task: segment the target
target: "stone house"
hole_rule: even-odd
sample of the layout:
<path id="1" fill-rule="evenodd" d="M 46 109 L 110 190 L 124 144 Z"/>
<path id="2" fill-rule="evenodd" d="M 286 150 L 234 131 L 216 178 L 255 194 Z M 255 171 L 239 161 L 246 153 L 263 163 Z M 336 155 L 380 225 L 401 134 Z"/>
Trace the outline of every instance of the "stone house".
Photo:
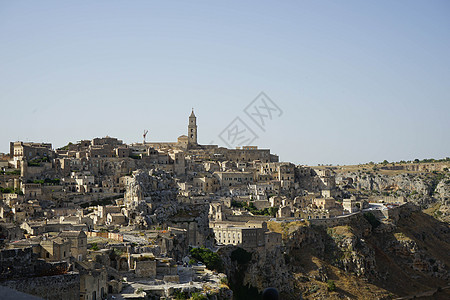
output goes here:
<path id="1" fill-rule="evenodd" d="M 0 223 L 0 243 L 3 239 L 3 241 L 14 241 L 22 239 L 24 235 L 23 236 L 24 231 L 17 225 L 12 223 Z"/>
<path id="2" fill-rule="evenodd" d="M 269 198 L 270 205 L 273 207 L 276 207 L 282 205 L 282 200 L 284 199 L 280 196 L 273 196 Z"/>
<path id="3" fill-rule="evenodd" d="M 230 186 L 243 184 L 247 184 L 253 182 L 253 173 L 251 172 L 241 172 L 230 171 L 226 172 L 215 172 L 214 175 L 218 180 L 221 186 Z"/>
<path id="4" fill-rule="evenodd" d="M 121 213 L 108 213 L 106 220 L 106 224 L 109 225 L 127 225 L 128 223 L 125 216 Z"/>
<path id="5" fill-rule="evenodd" d="M 268 249 L 282 244 L 282 234 L 276 232 L 268 231 L 269 232 L 265 232 L 265 248 Z"/>
<path id="6" fill-rule="evenodd" d="M 329 209 L 334 208 L 336 204 L 335 203 L 335 199 L 333 198 L 314 198 L 312 202 L 313 206 L 315 206 L 315 208 L 328 210 Z"/>
<path id="7" fill-rule="evenodd" d="M 38 199 L 42 195 L 42 191 L 41 184 L 27 183 L 23 184 L 22 185 L 22 191 L 24 195 L 26 200 L 31 199 Z"/>
<path id="8" fill-rule="evenodd" d="M 201 177 L 197 177 L 193 179 L 193 187 L 206 193 L 212 193 L 216 192 L 219 188 L 219 184 L 217 179 L 214 177 L 203 176 Z"/>
<path id="9" fill-rule="evenodd" d="M 87 236 L 85 232 L 83 231 L 64 231 L 59 234 L 60 237 L 68 239 L 70 242 L 70 253 L 72 257 L 79 261 L 82 261 L 86 259 L 87 251 Z"/>
<path id="10" fill-rule="evenodd" d="M 79 272 L 80 276 L 80 300 L 98 300 L 105 299 L 107 295 L 108 291 L 108 280 L 106 268 L 102 265 L 91 261 L 89 262 L 75 262 L 75 269 Z"/>
<path id="11" fill-rule="evenodd" d="M 277 216 L 279 218 L 283 218 L 290 217 L 292 216 L 292 212 L 291 207 L 287 206 L 282 206 L 278 209 L 276 217 Z"/>
<path id="12" fill-rule="evenodd" d="M 155 278 L 156 278 L 156 266 L 157 262 L 153 253 L 143 253 L 139 254 L 132 254 L 130 257 L 131 262 L 130 263 L 131 266 L 134 266 L 134 270 L 136 277 Z"/>
<path id="13" fill-rule="evenodd" d="M 96 215 L 91 216 L 93 219 L 94 224 L 98 225 L 103 224 L 105 224 L 106 220 L 108 214 L 116 214 L 121 213 L 121 208 L 118 206 L 109 205 L 105 206 L 100 206 L 100 204 L 97 208 L 97 210 Z"/>
<path id="14" fill-rule="evenodd" d="M 349 213 L 353 213 L 358 211 L 361 209 L 361 205 L 360 201 L 357 200 L 356 197 L 352 196 L 351 198 L 343 199 L 343 208 L 345 212 Z"/>
<path id="15" fill-rule="evenodd" d="M 70 252 L 70 246 L 71 248 L 70 242 L 68 239 L 60 237 L 55 237 L 53 238 L 47 238 L 39 243 L 41 247 L 40 257 L 43 258 L 47 261 L 51 262 L 62 261 L 68 261 L 71 255 Z"/>

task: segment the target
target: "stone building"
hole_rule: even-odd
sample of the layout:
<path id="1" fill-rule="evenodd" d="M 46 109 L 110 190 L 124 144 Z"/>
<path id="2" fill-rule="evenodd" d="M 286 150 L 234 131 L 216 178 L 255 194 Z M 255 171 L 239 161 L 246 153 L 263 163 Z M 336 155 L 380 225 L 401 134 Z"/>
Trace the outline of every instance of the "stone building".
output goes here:
<path id="1" fill-rule="evenodd" d="M 54 153 L 52 149 L 52 143 L 44 143 L 22 142 L 10 142 L 10 154 L 12 157 L 16 168 L 21 168 L 20 163 L 23 161 L 30 161 L 34 159 L 38 158 L 49 161 L 54 157 Z"/>
<path id="2" fill-rule="evenodd" d="M 216 192 L 219 188 L 219 184 L 217 178 L 205 175 L 201 177 L 197 177 L 193 179 L 193 187 L 198 189 L 206 193 L 212 193 Z"/>
<path id="3" fill-rule="evenodd" d="M 55 262 L 49 263 L 41 259 L 38 259 L 31 247 L 26 247 L 22 249 L 17 248 L 0 250 L 0 285 L 5 286 L 29 294 L 51 300 L 65 299 L 70 300 L 80 300 L 80 277 L 78 273 L 68 271 L 69 267 L 66 262 Z"/>
<path id="4" fill-rule="evenodd" d="M 361 201 L 358 201 L 356 197 L 354 196 L 349 197 L 351 198 L 343 199 L 343 208 L 345 212 L 349 213 L 353 213 L 361 210 Z"/>
<path id="5" fill-rule="evenodd" d="M 100 300 L 105 299 L 108 291 L 107 276 L 107 272 L 105 267 L 97 263 L 91 261 L 87 262 L 75 262 L 75 269 L 79 272 L 80 278 L 80 300 Z"/>
<path id="6" fill-rule="evenodd" d="M 127 221 L 125 216 L 121 213 L 108 213 L 106 220 L 106 224 L 109 225 L 127 225 Z"/>
<path id="7" fill-rule="evenodd" d="M 292 211 L 291 207 L 287 206 L 280 206 L 278 210 L 276 215 L 278 218 L 282 218 L 291 217 L 292 215 Z"/>
<path id="8" fill-rule="evenodd" d="M 54 261 L 68 261 L 71 255 L 70 253 L 71 245 L 69 239 L 61 237 L 55 237 L 53 238 L 47 238 L 40 243 L 41 249 L 40 257 L 45 259 L 45 260 L 50 262 Z"/>
<path id="9" fill-rule="evenodd" d="M 266 222 L 240 222 L 218 221 L 215 222 L 210 222 L 210 226 L 213 230 L 215 238 L 217 244 L 228 245 L 234 245 L 249 249 L 259 247 L 265 246 L 265 233 L 268 231 Z"/>
<path id="10" fill-rule="evenodd" d="M 60 237 L 68 239 L 70 243 L 70 253 L 72 257 L 79 261 L 82 261 L 86 259 L 87 251 L 87 236 L 85 232 L 83 231 L 64 231 L 59 234 Z"/>
<path id="11" fill-rule="evenodd" d="M 316 208 L 321 209 L 330 209 L 335 207 L 336 203 L 335 204 L 335 199 L 330 197 L 331 198 L 317 198 L 313 199 L 312 203 Z"/>
<path id="12" fill-rule="evenodd" d="M 42 194 L 42 191 L 41 184 L 29 183 L 25 183 L 23 184 L 22 185 L 22 191 L 24 195 L 26 200 L 29 199 L 39 199 Z"/>
<path id="13" fill-rule="evenodd" d="M 230 171 L 226 172 L 215 172 L 214 175 L 218 180 L 221 186 L 230 186 L 243 184 L 247 184 L 253 182 L 253 173 L 249 172 L 237 172 Z"/>
<path id="14" fill-rule="evenodd" d="M 139 254 L 132 254 L 130 257 L 131 261 L 129 265 L 134 266 L 134 270 L 136 277 L 155 278 L 156 278 L 157 271 L 156 273 L 156 267 L 157 263 L 155 257 L 152 253 L 143 253 Z"/>
<path id="15" fill-rule="evenodd" d="M 189 146 L 193 146 L 197 145 L 197 130 L 196 117 L 194 113 L 194 112 L 193 108 L 190 116 L 189 116 L 188 135 L 188 144 Z"/>

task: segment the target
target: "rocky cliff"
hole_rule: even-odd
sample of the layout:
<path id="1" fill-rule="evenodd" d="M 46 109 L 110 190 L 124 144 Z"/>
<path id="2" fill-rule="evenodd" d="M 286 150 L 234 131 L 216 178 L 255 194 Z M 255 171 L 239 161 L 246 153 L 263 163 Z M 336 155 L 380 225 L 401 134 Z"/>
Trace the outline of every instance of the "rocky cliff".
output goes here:
<path id="1" fill-rule="evenodd" d="M 368 196 L 379 195 L 402 196 L 406 197 L 407 201 L 415 204 L 424 209 L 430 209 L 430 213 L 440 221 L 450 222 L 450 174 L 447 170 L 438 172 L 438 171 L 418 173 L 416 172 L 409 173 L 389 171 L 382 172 L 371 169 L 363 169 L 349 172 L 347 171 L 336 170 L 336 182 L 341 186 L 346 183 L 346 188 L 355 189 Z"/>
<path id="2" fill-rule="evenodd" d="M 397 223 L 390 220 L 382 223 L 376 222 L 369 215 L 361 215 L 346 226 L 329 227 L 293 226 L 283 225 L 284 241 L 283 246 L 267 251 L 254 251 L 249 260 L 240 263 L 232 259 L 233 247 L 221 251 L 229 277 L 237 299 L 243 299 L 262 291 L 266 287 L 273 286 L 280 290 L 283 299 L 391 299 L 404 296 L 415 295 L 432 290 L 436 291 L 435 296 L 447 296 L 445 287 L 449 284 L 450 248 L 450 229 L 447 223 L 440 222 L 411 206 L 402 208 Z"/>

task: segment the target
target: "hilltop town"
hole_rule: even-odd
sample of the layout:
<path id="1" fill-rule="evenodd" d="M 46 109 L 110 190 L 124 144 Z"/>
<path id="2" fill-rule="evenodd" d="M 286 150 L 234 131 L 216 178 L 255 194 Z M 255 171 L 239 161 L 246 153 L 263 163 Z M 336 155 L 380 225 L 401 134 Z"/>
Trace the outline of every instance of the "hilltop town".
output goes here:
<path id="1" fill-rule="evenodd" d="M 445 293 L 449 278 L 450 160 L 368 164 L 356 166 L 305 166 L 283 161 L 269 150 L 250 145 L 232 149 L 198 143 L 197 118 L 193 110 L 188 118 L 187 132 L 172 142 L 145 141 L 128 144 L 117 138 L 105 137 L 78 141 L 57 149 L 50 143 L 10 142 L 10 153 L 0 155 L 0 287 L 48 299 L 239 299 L 256 297 L 267 287 L 275 286 L 286 299 L 297 299 L 300 294 L 306 299 L 333 298 L 392 298 L 423 293 Z M 414 287 L 400 288 L 392 284 L 407 277 L 418 283 Z M 416 221 L 424 225 L 415 230 Z"/>

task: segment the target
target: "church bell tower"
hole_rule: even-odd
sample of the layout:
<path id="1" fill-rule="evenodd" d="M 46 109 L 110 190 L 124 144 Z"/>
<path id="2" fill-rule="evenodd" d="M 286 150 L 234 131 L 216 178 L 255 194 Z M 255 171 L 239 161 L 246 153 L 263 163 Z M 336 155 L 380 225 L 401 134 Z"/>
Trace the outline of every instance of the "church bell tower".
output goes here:
<path id="1" fill-rule="evenodd" d="M 197 144 L 197 130 L 196 117 L 194 113 L 194 112 L 193 108 L 190 117 L 189 115 L 188 134 L 188 144 L 195 145 Z"/>

